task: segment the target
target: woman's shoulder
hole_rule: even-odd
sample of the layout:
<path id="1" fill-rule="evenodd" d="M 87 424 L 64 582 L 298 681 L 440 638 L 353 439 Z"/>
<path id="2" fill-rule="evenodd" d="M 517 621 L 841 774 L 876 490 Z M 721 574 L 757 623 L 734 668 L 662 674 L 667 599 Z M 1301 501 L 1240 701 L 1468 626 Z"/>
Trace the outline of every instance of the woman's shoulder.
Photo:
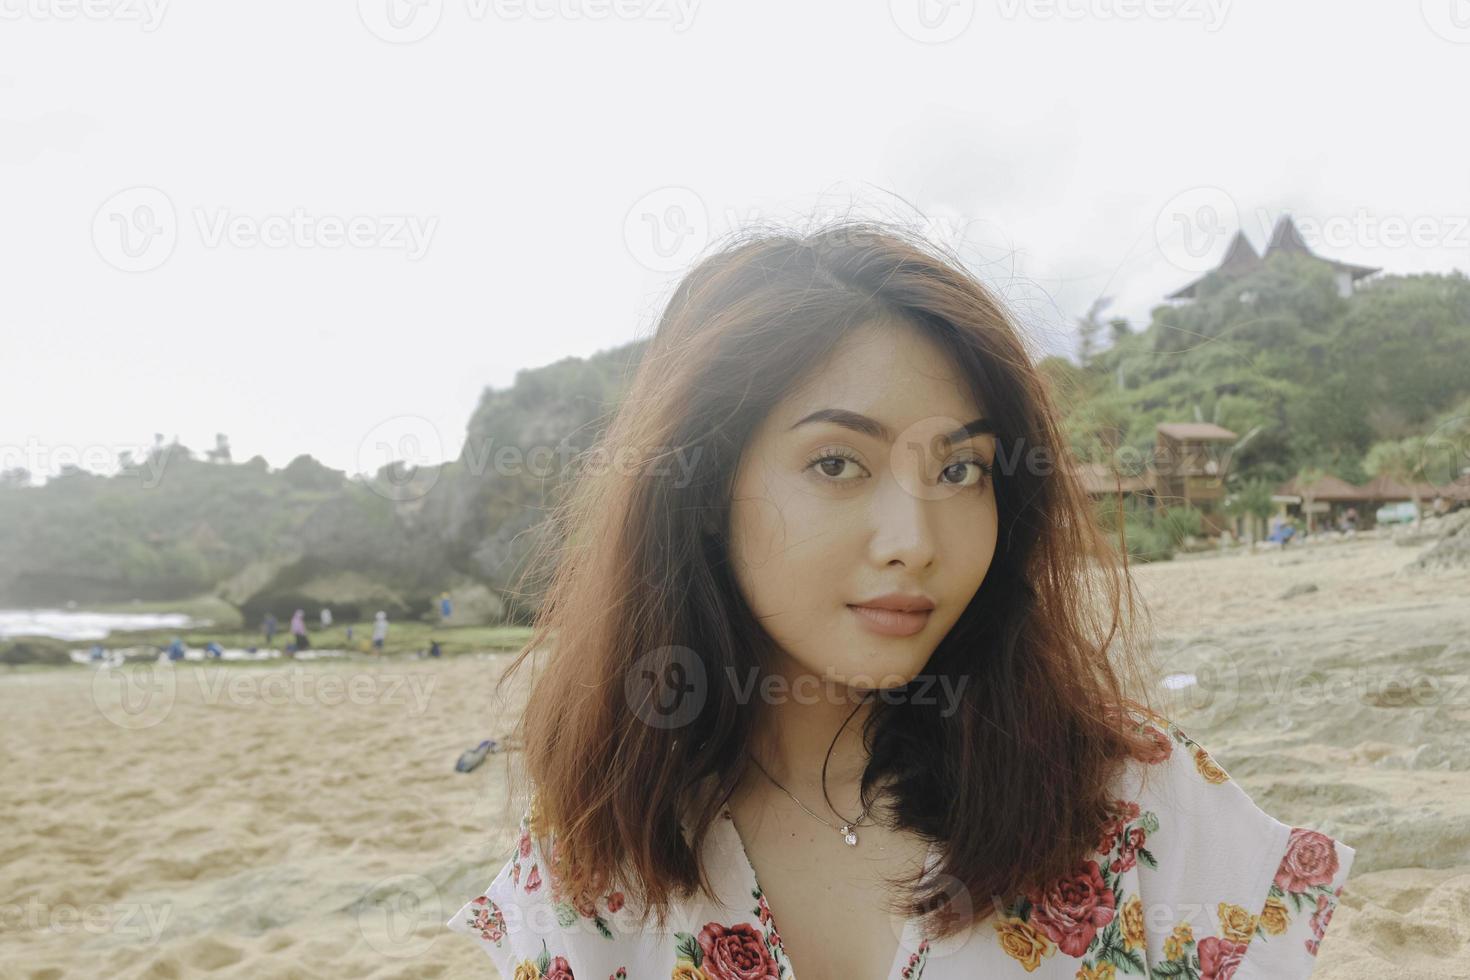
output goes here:
<path id="1" fill-rule="evenodd" d="M 1355 857 L 1355 849 L 1321 830 L 1285 823 L 1263 810 L 1203 745 L 1172 720 L 1159 714 L 1132 715 L 1151 743 L 1151 750 L 1129 760 L 1115 790 L 1115 818 L 1098 844 L 1106 866 L 1099 870 L 1121 886 L 1124 873 L 1135 868 L 1136 892 L 1119 905 L 1125 932 L 1136 941 L 1146 938 L 1150 962 L 1193 975 L 1229 975 L 1234 968 L 1253 967 L 1237 976 L 1305 977 L 1309 974 Z"/>
<path id="2" fill-rule="evenodd" d="M 512 850 L 487 888 L 464 904 L 447 924 L 450 929 L 471 936 L 490 957 L 503 977 L 532 976 L 565 980 L 574 974 L 617 977 L 645 975 L 666 963 L 671 966 L 686 959 L 697 964 L 709 935 L 725 927 L 696 918 L 706 909 L 696 903 L 675 903 L 667 930 L 650 928 L 630 890 L 619 881 L 593 901 L 578 901 L 563 893 L 556 875 L 556 832 L 539 828 L 535 794 L 521 817 Z"/>
<path id="3" fill-rule="evenodd" d="M 540 834 L 535 824 L 536 802 L 534 795 L 519 821 L 514 844 L 499 871 L 484 891 L 463 905 L 447 924 L 451 930 L 469 935 L 481 945 L 503 976 L 517 976 L 533 965 L 540 977 L 570 976 L 570 945 L 576 935 L 584 932 L 609 942 L 615 938 L 614 918 L 626 909 L 623 891 L 615 889 L 591 904 L 574 902 L 562 894 L 554 872 L 556 843 L 555 833 Z"/>

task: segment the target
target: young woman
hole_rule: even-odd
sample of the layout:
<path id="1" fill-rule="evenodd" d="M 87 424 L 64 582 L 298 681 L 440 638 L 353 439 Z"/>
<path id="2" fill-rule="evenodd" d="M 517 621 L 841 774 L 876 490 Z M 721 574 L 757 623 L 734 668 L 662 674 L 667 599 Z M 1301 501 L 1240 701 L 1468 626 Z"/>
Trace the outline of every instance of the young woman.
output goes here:
<path id="1" fill-rule="evenodd" d="M 1195 741 L 1149 705 L 1149 666 L 1125 558 L 1101 529 L 1069 460 L 1052 397 L 1002 304 L 955 261 L 922 240 L 887 227 L 846 222 L 813 234 L 749 234 L 698 264 L 677 287 L 602 440 L 559 508 L 535 634 L 511 667 L 542 659 L 522 722 L 531 793 L 514 850 L 484 893 L 467 902 L 448 925 L 479 940 L 504 977 L 749 980 L 1307 976 L 1355 852 L 1318 831 L 1287 826 L 1260 810 Z"/>

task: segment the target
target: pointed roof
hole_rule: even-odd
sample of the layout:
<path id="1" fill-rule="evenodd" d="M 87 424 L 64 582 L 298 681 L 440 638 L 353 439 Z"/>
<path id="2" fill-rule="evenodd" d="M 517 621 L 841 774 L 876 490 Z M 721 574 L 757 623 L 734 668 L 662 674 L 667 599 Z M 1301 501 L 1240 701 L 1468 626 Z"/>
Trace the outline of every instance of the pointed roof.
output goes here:
<path id="1" fill-rule="evenodd" d="M 1276 222 L 1263 258 L 1279 252 L 1304 255 L 1327 263 L 1337 270 L 1349 273 L 1354 281 L 1380 271 L 1379 268 L 1356 265 L 1323 258 L 1312 252 L 1289 214 L 1283 214 Z"/>
<path id="2" fill-rule="evenodd" d="M 1282 214 L 1275 223 L 1266 250 L 1258 255 L 1242 231 L 1237 230 L 1231 241 L 1221 262 L 1211 271 L 1166 296 L 1170 300 L 1195 298 L 1198 287 L 1213 276 L 1220 274 L 1233 277 L 1254 269 L 1273 254 L 1286 253 L 1303 255 L 1328 264 L 1336 271 L 1348 273 L 1353 281 L 1360 279 L 1378 272 L 1380 268 L 1357 265 L 1324 258 L 1312 252 L 1289 214 Z"/>
<path id="3" fill-rule="evenodd" d="M 1232 275 L 1237 275 L 1245 272 L 1259 264 L 1261 258 L 1241 230 L 1237 230 L 1228 247 L 1224 257 L 1215 270 L 1193 281 L 1165 298 L 1172 299 L 1193 299 L 1197 287 L 1213 274 L 1220 272 Z"/>

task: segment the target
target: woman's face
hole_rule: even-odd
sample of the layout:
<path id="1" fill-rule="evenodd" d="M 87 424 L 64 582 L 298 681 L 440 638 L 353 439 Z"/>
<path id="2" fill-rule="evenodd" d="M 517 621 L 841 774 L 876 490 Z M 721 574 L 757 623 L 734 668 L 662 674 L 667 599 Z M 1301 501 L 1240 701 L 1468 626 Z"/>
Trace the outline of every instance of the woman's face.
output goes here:
<path id="1" fill-rule="evenodd" d="M 909 323 L 884 320 L 849 333 L 828 361 L 772 411 L 744 450 L 734 482 L 731 513 L 731 551 L 737 581 L 754 614 L 778 644 L 784 670 L 863 690 L 901 686 L 916 677 L 981 585 L 994 555 L 998 521 L 994 488 L 985 468 L 995 460 L 995 437 L 985 433 L 946 442 L 941 437 L 985 416 L 943 349 Z M 890 593 L 924 595 L 935 604 L 927 616 L 868 615 L 851 607 Z M 862 433 L 833 420 L 802 421 L 830 409 L 868 418 L 882 428 Z"/>

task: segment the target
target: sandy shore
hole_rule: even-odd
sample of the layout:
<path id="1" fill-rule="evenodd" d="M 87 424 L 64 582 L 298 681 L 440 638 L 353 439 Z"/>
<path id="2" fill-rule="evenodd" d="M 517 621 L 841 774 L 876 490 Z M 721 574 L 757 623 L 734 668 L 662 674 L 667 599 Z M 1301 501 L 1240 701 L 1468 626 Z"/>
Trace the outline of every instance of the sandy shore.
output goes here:
<path id="1" fill-rule="evenodd" d="M 1470 569 L 1414 574 L 1408 565 L 1428 547 L 1400 547 L 1385 538 L 1359 540 L 1237 557 L 1162 563 L 1135 570 L 1154 617 L 1164 669 L 1195 675 L 1198 685 L 1179 689 L 1171 715 L 1209 750 L 1263 808 L 1285 822 L 1322 829 L 1357 848 L 1355 864 L 1313 975 L 1328 978 L 1470 978 Z"/>
<path id="2" fill-rule="evenodd" d="M 442 924 L 509 848 L 501 828 L 510 818 L 491 804 L 507 755 L 493 756 L 473 774 L 454 773 L 454 761 L 471 743 L 497 734 L 492 684 L 508 656 L 364 665 L 336 663 L 174 667 L 171 682 L 123 692 L 113 678 L 84 669 L 0 676 L 0 701 L 9 724 L 0 763 L 0 818 L 10 830 L 0 849 L 6 887 L 0 929 L 0 977 L 431 977 L 481 975 L 489 960 Z"/>
<path id="3" fill-rule="evenodd" d="M 491 690 L 507 656 L 373 664 L 178 665 L 148 690 L 87 669 L 0 674 L 0 702 L 8 722 L 0 758 L 0 819 L 9 831 L 0 847 L 5 886 L 0 906 L 0 978 L 119 977 L 388 977 L 493 976 L 488 958 L 442 922 L 493 875 L 509 849 L 514 816 L 502 807 L 503 755 L 468 776 L 452 771 L 460 750 L 509 728 Z M 1361 539 L 1338 545 L 1137 567 L 1134 572 L 1154 613 L 1165 671 L 1196 680 L 1178 691 L 1171 713 L 1271 814 L 1343 837 L 1359 854 L 1314 975 L 1325 978 L 1470 978 L 1470 570 L 1397 576 L 1421 549 Z M 1281 598 L 1311 583 L 1317 590 Z"/>

